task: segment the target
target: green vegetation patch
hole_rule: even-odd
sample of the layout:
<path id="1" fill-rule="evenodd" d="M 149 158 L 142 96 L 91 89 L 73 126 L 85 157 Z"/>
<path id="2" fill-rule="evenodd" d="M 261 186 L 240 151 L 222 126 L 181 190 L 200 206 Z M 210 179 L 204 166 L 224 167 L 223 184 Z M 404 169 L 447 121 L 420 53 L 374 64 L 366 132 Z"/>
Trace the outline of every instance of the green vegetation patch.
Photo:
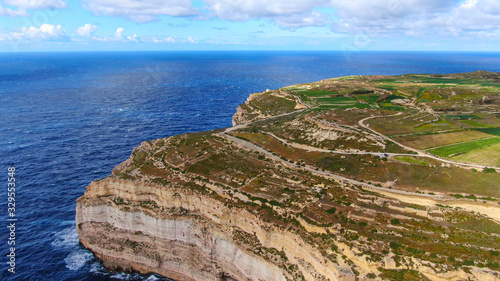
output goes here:
<path id="1" fill-rule="evenodd" d="M 331 91 L 327 90 L 315 89 L 317 90 L 309 90 L 301 92 L 303 94 L 309 97 L 323 97 L 335 95 L 338 95 L 339 93 L 335 91 Z"/>
<path id="2" fill-rule="evenodd" d="M 354 103 L 353 103 L 349 105 L 341 104 L 323 104 L 318 106 L 317 108 L 320 109 L 331 109 L 338 108 L 342 109 L 351 108 L 358 108 L 363 109 L 368 107 L 368 104 Z"/>
<path id="3" fill-rule="evenodd" d="M 471 151 L 489 146 L 500 142 L 500 137 L 491 137 L 493 138 L 482 139 L 470 141 L 468 142 L 451 145 L 435 148 L 427 151 L 431 152 L 430 153 L 444 157 L 449 157 L 458 155 L 466 153 Z"/>
<path id="4" fill-rule="evenodd" d="M 500 136 L 500 127 L 495 127 L 497 128 L 486 128 L 476 129 L 476 131 L 478 131 L 493 135 Z"/>
<path id="5" fill-rule="evenodd" d="M 404 97 L 397 95 L 389 95 L 389 96 L 383 99 L 383 101 L 390 101 L 398 99 L 404 99 Z"/>
<path id="6" fill-rule="evenodd" d="M 357 102 L 363 102 L 371 104 L 377 103 L 376 102 L 379 98 L 379 96 L 377 95 L 373 95 L 374 94 L 370 95 L 357 95 L 353 96 L 359 101 Z"/>
<path id="7" fill-rule="evenodd" d="M 395 156 L 394 159 L 400 161 L 412 164 L 422 165 L 426 166 L 430 164 L 426 162 L 416 158 L 409 156 Z"/>
<path id="8" fill-rule="evenodd" d="M 500 166 L 500 141 L 499 143 L 479 149 L 474 150 L 468 153 L 463 154 L 453 158 L 454 160 L 459 161 L 469 162 L 481 164 L 487 166 Z"/>
<path id="9" fill-rule="evenodd" d="M 450 84 L 467 85 L 474 84 L 468 79 L 449 78 L 441 77 L 435 77 L 415 76 L 410 76 L 409 79 L 413 82 L 425 83 L 432 84 Z"/>
<path id="10" fill-rule="evenodd" d="M 447 119 L 463 120 L 474 119 L 479 119 L 481 118 L 475 115 L 469 114 L 456 114 L 454 115 L 443 115 L 444 118 Z"/>
<path id="11" fill-rule="evenodd" d="M 382 102 L 384 103 L 380 103 L 381 108 L 385 110 L 390 110 L 401 111 L 405 110 L 405 107 L 401 106 L 393 105 L 392 103 L 388 102 Z"/>
<path id="12" fill-rule="evenodd" d="M 380 277 L 387 280 L 396 280 L 401 281 L 399 280 L 412 281 L 424 281 L 431 280 L 426 277 L 417 271 L 415 270 L 409 270 L 405 269 L 399 270 L 392 270 L 382 269 L 382 272 L 379 277 Z"/>
<path id="13" fill-rule="evenodd" d="M 249 104 L 254 107 L 259 109 L 265 114 L 273 115 L 277 115 L 282 113 L 289 112 L 293 111 L 296 105 L 295 101 L 287 98 L 276 96 L 268 94 L 264 94 L 259 96 L 258 96 L 250 101 Z"/>
<path id="14" fill-rule="evenodd" d="M 391 91 L 395 91 L 396 89 L 397 88 L 393 85 L 389 84 L 382 84 L 377 86 L 379 87 L 379 88 Z"/>
<path id="15" fill-rule="evenodd" d="M 356 102 L 356 99 L 352 97 L 338 96 L 340 97 L 326 97 L 316 98 L 316 101 L 320 103 L 321 104 L 351 104 Z"/>
<path id="16" fill-rule="evenodd" d="M 485 128 L 491 128 L 494 126 L 479 123 L 475 121 L 471 120 L 463 120 L 459 121 L 461 122 L 468 125 L 476 127 Z"/>

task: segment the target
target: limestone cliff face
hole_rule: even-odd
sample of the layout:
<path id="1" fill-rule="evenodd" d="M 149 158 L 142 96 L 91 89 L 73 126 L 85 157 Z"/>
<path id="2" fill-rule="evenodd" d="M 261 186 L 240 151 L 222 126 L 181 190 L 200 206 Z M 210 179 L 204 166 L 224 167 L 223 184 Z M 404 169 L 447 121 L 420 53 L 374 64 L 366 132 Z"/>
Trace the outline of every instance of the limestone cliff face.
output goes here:
<path id="1" fill-rule="evenodd" d="M 220 201 L 179 188 L 172 189 L 157 185 L 110 178 L 92 183 L 83 196 L 77 200 L 77 231 L 82 244 L 96 254 L 106 267 L 117 270 L 156 273 L 178 280 L 295 280 L 294 271 L 281 268 L 276 264 L 286 265 L 288 261 L 299 265 L 295 273 L 301 273 L 309 280 L 354 280 L 354 276 L 348 268 L 342 269 L 323 258 L 318 250 L 313 248 L 295 234 L 275 229 L 244 209 L 230 209 Z M 255 254 L 257 245 L 259 254 Z"/>

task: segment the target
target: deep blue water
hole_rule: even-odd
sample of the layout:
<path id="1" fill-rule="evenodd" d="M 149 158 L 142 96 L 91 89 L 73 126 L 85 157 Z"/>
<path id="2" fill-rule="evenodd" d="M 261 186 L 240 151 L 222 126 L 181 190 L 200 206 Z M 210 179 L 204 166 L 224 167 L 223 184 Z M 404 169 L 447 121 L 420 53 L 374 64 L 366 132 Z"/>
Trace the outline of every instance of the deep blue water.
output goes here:
<path id="1" fill-rule="evenodd" d="M 127 159 L 133 148 L 143 141 L 188 132 L 206 130 L 230 126 L 236 107 L 245 101 L 249 94 L 288 85 L 347 75 L 465 72 L 479 70 L 500 71 L 500 53 L 445 53 L 373 52 L 352 53 L 332 52 L 154 52 L 132 53 L 115 52 L 108 53 L 0 53 L 0 280 L 145 280 L 156 280 L 156 277 L 120 274 L 108 272 L 93 259 L 92 254 L 79 246 L 74 224 L 75 200 L 84 193 L 86 187 L 92 180 L 107 177 L 114 166 Z M 7 273 L 8 236 L 7 221 L 7 169 L 12 166 L 16 168 L 16 274 Z"/>

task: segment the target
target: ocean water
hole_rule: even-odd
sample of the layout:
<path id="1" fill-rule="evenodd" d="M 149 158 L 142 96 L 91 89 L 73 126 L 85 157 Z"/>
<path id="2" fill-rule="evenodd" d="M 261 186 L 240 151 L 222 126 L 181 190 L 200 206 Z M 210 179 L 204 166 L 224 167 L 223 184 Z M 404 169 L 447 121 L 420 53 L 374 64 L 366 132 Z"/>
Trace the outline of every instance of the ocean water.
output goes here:
<path id="1" fill-rule="evenodd" d="M 0 280 L 166 280 L 159 277 L 109 272 L 94 259 L 91 253 L 79 245 L 74 222 L 76 199 L 83 194 L 87 185 L 93 180 L 107 177 L 115 165 L 127 159 L 133 148 L 143 141 L 183 133 L 231 126 L 231 118 L 237 106 L 245 101 L 249 94 L 288 85 L 347 75 L 468 72 L 478 70 L 500 71 L 500 53 L 361 52 L 357 53 L 329 52 L 291 52 L 135 52 L 65 53 L 0 53 L 0 182 L 0 241 Z M 16 263 L 15 274 L 8 272 L 9 236 L 7 217 L 7 189 L 8 167 L 16 167 L 16 227 L 15 231 Z"/>

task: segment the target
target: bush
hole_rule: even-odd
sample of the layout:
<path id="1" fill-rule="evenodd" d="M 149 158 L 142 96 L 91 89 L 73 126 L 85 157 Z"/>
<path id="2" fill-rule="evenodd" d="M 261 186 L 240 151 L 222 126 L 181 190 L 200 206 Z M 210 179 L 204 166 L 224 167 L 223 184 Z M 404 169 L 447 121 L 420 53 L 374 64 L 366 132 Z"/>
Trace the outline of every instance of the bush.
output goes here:
<path id="1" fill-rule="evenodd" d="M 392 219 L 390 222 L 391 224 L 396 225 L 400 224 L 400 223 L 399 219 Z"/>
<path id="2" fill-rule="evenodd" d="M 334 207 L 330 208 L 325 211 L 330 214 L 334 214 L 336 212 L 336 208 Z"/>
<path id="3" fill-rule="evenodd" d="M 401 247 L 403 246 L 395 242 L 390 242 L 390 248 L 395 250 Z"/>

